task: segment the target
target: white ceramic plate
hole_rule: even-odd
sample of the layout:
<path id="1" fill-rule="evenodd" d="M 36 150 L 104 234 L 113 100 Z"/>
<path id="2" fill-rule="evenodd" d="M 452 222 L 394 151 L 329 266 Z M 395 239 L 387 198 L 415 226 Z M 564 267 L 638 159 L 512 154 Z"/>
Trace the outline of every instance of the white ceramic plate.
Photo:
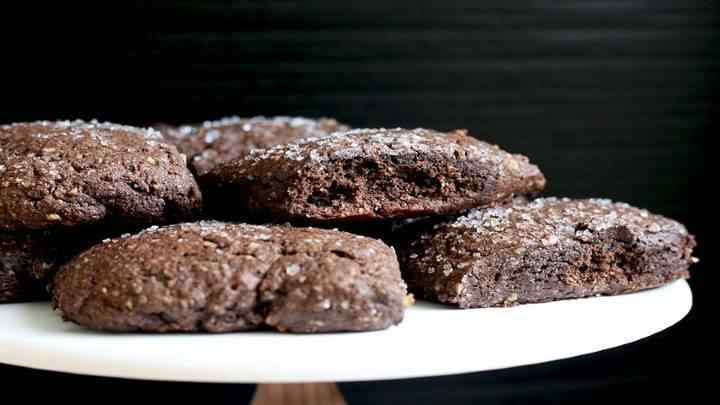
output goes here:
<path id="1" fill-rule="evenodd" d="M 622 296 L 592 298 L 506 308 L 462 310 L 421 302 L 408 310 L 403 323 L 388 330 L 376 332 L 309 335 L 292 335 L 269 332 L 259 332 L 212 335 L 189 334 L 155 335 L 104 334 L 87 331 L 77 326 L 62 322 L 46 303 L 0 305 L 0 362 L 20 366 L 83 374 L 157 380 L 212 382 L 248 382 L 271 383 L 373 380 L 441 375 L 489 370 L 549 361 L 594 352 L 628 343 L 656 333 L 681 320 L 691 308 L 692 298 L 688 283 L 679 281 L 662 288 Z"/>

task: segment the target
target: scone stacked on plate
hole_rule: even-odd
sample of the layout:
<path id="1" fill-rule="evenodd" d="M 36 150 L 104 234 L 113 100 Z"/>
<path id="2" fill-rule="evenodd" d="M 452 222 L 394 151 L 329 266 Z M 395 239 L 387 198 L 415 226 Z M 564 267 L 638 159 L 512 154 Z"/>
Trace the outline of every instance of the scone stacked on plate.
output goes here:
<path id="1" fill-rule="evenodd" d="M 517 195 L 531 195 L 540 192 L 546 183 L 542 173 L 523 156 L 510 154 L 496 146 L 468 137 L 464 130 L 445 133 L 424 129 L 358 129 L 254 151 L 244 157 L 221 164 L 198 179 L 206 194 L 206 209 L 215 216 L 261 218 L 327 224 L 366 224 L 373 221 L 459 213 L 469 208 L 493 205 L 510 199 Z"/>
<path id="2" fill-rule="evenodd" d="M 611 295 L 636 291 L 659 286 L 674 280 L 689 277 L 688 267 L 693 261 L 692 252 L 695 240 L 680 223 L 629 205 L 601 199 L 540 198 L 530 202 L 517 200 L 511 205 L 485 209 L 475 209 L 457 218 L 403 232 L 413 238 L 403 240 L 400 254 L 405 280 L 418 296 L 466 308 L 500 306 L 600 295 Z"/>
<path id="3" fill-rule="evenodd" d="M 445 133 L 427 129 L 350 129 L 334 120 L 278 117 L 228 118 L 195 126 L 163 127 L 164 140 L 154 131 L 107 124 L 73 122 L 18 124 L 2 127 L 0 139 L 0 302 L 36 298 L 59 264 L 65 263 L 53 281 L 53 303 L 65 319 L 98 330 L 163 332 L 184 331 L 228 332 L 267 328 L 291 332 L 375 331 L 400 323 L 406 306 L 412 302 L 405 283 L 416 296 L 467 308 L 505 305 L 635 291 L 687 276 L 694 241 L 682 225 L 643 210 L 605 200 L 531 199 L 543 190 L 546 178 L 527 158 L 470 137 L 463 129 Z M 200 194 L 191 173 L 195 175 L 203 195 L 203 213 L 199 214 Z M 139 233 L 118 235 L 142 226 L 154 225 Z M 31 163 L 22 167 L 20 156 L 29 156 Z"/>
<path id="4" fill-rule="evenodd" d="M 239 331 L 270 327 L 280 331 L 303 332 L 354 331 L 384 329 L 403 320 L 405 292 L 394 251 L 380 241 L 343 232 L 321 229 L 222 223 L 213 220 L 148 229 L 140 233 L 106 241 L 81 254 L 64 266 L 55 279 L 54 302 L 66 319 L 94 328 L 115 331 L 201 331 L 218 332 Z"/>
<path id="5" fill-rule="evenodd" d="M 185 158 L 172 146 L 165 143 L 160 132 L 109 123 L 75 121 L 41 122 L 0 125 L 0 302 L 21 301 L 41 298 L 47 295 L 45 286 L 61 263 L 106 237 L 129 231 L 135 231 L 154 224 L 162 224 L 194 219 L 200 214 L 201 195 L 196 182 L 186 165 Z"/>

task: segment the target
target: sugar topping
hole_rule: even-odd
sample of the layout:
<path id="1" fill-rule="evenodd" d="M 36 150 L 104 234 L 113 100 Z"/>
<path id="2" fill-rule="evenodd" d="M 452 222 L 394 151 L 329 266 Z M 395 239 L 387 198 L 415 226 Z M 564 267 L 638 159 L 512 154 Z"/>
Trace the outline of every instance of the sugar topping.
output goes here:
<path id="1" fill-rule="evenodd" d="M 607 230 L 611 228 L 622 227 L 641 238 L 645 233 L 655 233 L 663 231 L 685 233 L 687 232 L 681 224 L 663 217 L 651 214 L 645 210 L 633 207 L 625 203 L 616 202 L 606 199 L 592 199 L 574 200 L 566 198 L 540 198 L 526 204 L 516 204 L 511 207 L 502 207 L 472 210 L 449 225 L 450 228 L 472 228 L 480 237 L 495 234 L 506 234 L 509 229 L 518 238 L 527 238 L 526 242 L 536 241 L 545 246 L 551 246 L 571 240 L 588 241 L 593 233 Z"/>
<path id="2" fill-rule="evenodd" d="M 74 226 L 81 223 L 96 223 L 115 218 L 136 217 L 145 221 L 165 222 L 167 216 L 183 216 L 200 207 L 200 196 L 196 183 L 182 158 L 174 148 L 163 141 L 161 133 L 153 129 L 144 129 L 98 121 L 38 121 L 0 126 L 0 166 L 0 192 L 3 196 L 0 219 L 4 226 L 35 229 L 57 224 Z M 166 210 L 160 210 L 148 203 L 148 198 L 163 199 L 167 204 Z M 39 206 L 31 201 L 43 201 Z"/>
<path id="3" fill-rule="evenodd" d="M 252 240 L 262 242 L 276 240 L 281 243 L 286 239 L 283 235 L 287 232 L 308 232 L 308 236 L 301 239 L 305 244 L 316 245 L 334 244 L 337 248 L 341 248 L 343 243 L 339 237 L 350 237 L 354 240 L 362 240 L 373 241 L 372 239 L 339 231 L 314 228 L 298 228 L 275 225 L 259 225 L 239 223 L 230 223 L 212 220 L 200 220 L 202 221 L 175 224 L 162 227 L 154 225 L 134 234 L 124 234 L 115 240 L 130 239 L 135 239 L 154 234 L 161 234 L 169 232 L 177 232 L 181 234 L 186 232 L 199 234 L 203 237 L 217 236 L 230 240 Z M 369 251 L 374 251 L 370 246 Z"/>
<path id="4" fill-rule="evenodd" d="M 454 157 L 456 153 L 472 154 L 473 158 L 492 158 L 497 159 L 498 149 L 494 146 L 469 138 L 461 144 L 444 133 L 421 128 L 409 129 L 395 128 L 391 129 L 381 128 L 368 129 L 368 128 L 337 132 L 321 137 L 310 137 L 292 144 L 278 145 L 267 149 L 254 151 L 246 157 L 246 160 L 257 161 L 271 159 L 283 159 L 295 161 L 304 161 L 317 162 L 329 159 L 352 159 L 360 157 L 371 151 L 389 156 L 395 156 L 404 153 L 427 153 L 431 151 Z"/>
<path id="5" fill-rule="evenodd" d="M 169 135 L 177 140 L 178 148 L 191 156 L 192 167 L 200 175 L 212 170 L 216 165 L 245 156 L 251 151 L 271 147 L 278 144 L 293 143 L 305 138 L 325 136 L 337 130 L 344 130 L 349 128 L 333 119 L 325 118 L 313 119 L 283 116 L 269 117 L 259 116 L 248 118 L 234 116 L 212 121 L 207 121 L 196 127 L 186 127 L 181 134 L 180 130 L 168 131 Z"/>
<path id="6" fill-rule="evenodd" d="M 303 117 L 277 116 L 272 117 L 258 116 L 247 118 L 242 118 L 238 116 L 231 116 L 216 120 L 206 121 L 202 123 L 201 128 L 208 129 L 215 129 L 240 125 L 243 131 L 247 132 L 252 131 L 258 126 L 268 127 L 266 126 L 300 128 L 309 133 L 325 132 L 322 127 L 325 122 L 332 122 L 327 119 L 320 119 L 316 120 Z"/>
<path id="7" fill-rule="evenodd" d="M 27 133 L 30 137 L 44 140 L 60 136 L 78 139 L 89 137 L 96 141 L 102 145 L 107 145 L 107 136 L 114 132 L 120 132 L 134 134 L 140 136 L 146 141 L 152 144 L 163 140 L 162 134 L 158 131 L 152 128 L 141 128 L 107 122 L 100 122 L 94 119 L 90 121 L 76 120 L 46 121 L 38 121 L 26 123 L 15 123 L 0 126 L 0 136 L 4 132 L 11 134 L 19 130 Z"/>

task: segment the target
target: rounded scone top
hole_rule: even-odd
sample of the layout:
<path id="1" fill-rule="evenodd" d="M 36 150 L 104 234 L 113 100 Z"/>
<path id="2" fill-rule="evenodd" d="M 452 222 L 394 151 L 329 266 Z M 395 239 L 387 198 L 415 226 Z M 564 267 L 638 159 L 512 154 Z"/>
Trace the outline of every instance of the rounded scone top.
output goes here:
<path id="1" fill-rule="evenodd" d="M 248 118 L 234 116 L 213 121 L 207 121 L 198 126 L 187 125 L 168 131 L 168 137 L 175 140 L 179 150 L 188 156 L 192 167 L 198 175 L 202 175 L 221 163 L 243 156 L 253 150 L 296 141 L 306 138 L 323 136 L 338 131 L 348 130 L 349 127 L 330 118 L 309 119 L 302 117 L 290 117 L 284 116 L 266 117 L 260 116 Z"/>
<path id="2" fill-rule="evenodd" d="M 382 329 L 402 320 L 405 291 L 394 251 L 380 241 L 334 230 L 222 223 L 213 221 L 197 222 L 150 228 L 140 233 L 107 240 L 76 257 L 62 268 L 54 282 L 54 303 L 67 319 L 88 327 L 105 330 L 186 331 L 202 330 L 220 332 L 252 329 L 265 325 L 281 330 L 303 332 Z"/>
<path id="3" fill-rule="evenodd" d="M 392 129 L 378 128 L 376 129 L 355 129 L 343 132 L 338 132 L 322 137 L 307 138 L 295 143 L 278 145 L 264 150 L 253 151 L 242 160 L 251 163 L 242 167 L 252 167 L 252 162 L 257 162 L 278 160 L 314 164 L 330 161 L 359 159 L 371 156 L 379 156 L 388 157 L 412 154 L 420 156 L 436 154 L 450 160 L 475 160 L 498 168 L 498 177 L 512 181 L 524 178 L 528 183 L 527 188 L 538 192 L 545 186 L 545 180 L 538 167 L 529 163 L 527 157 L 517 154 L 511 154 L 503 150 L 499 146 L 487 143 L 468 136 L 465 130 L 457 130 L 447 133 L 421 128 L 410 129 L 396 128 Z"/>
<path id="4" fill-rule="evenodd" d="M 530 202 L 516 203 L 511 206 L 482 209 L 475 209 L 449 223 L 436 224 L 431 231 L 425 232 L 412 244 L 415 248 L 409 256 L 421 271 L 432 271 L 438 265 L 435 250 L 438 246 L 447 247 L 451 252 L 444 260 L 453 261 L 452 265 L 448 262 L 440 265 L 448 275 L 457 268 L 466 269 L 469 264 L 455 263 L 457 258 L 470 258 L 474 262 L 479 257 L 504 257 L 506 267 L 520 266 L 528 256 L 543 256 L 548 251 L 570 251 L 581 245 L 595 243 L 601 240 L 614 240 L 632 245 L 637 249 L 651 249 L 657 246 L 674 246 L 679 249 L 677 253 L 689 262 L 694 240 L 681 223 L 630 205 L 605 199 L 575 199 L 550 197 L 536 199 Z M 425 247 L 426 251 L 418 251 L 417 247 Z"/>
<path id="5" fill-rule="evenodd" d="M 589 242 L 593 234 L 613 229 L 619 231 L 618 238 L 625 238 L 627 242 L 635 241 L 642 242 L 655 238 L 659 233 L 687 235 L 687 230 L 681 223 L 620 202 L 613 202 L 608 199 L 584 199 L 554 198 L 538 198 L 526 204 L 517 204 L 510 207 L 502 207 L 479 210 L 473 210 L 448 226 L 452 228 L 465 228 L 473 229 L 477 235 L 527 247 L 560 245 L 571 242 Z"/>
<path id="6" fill-rule="evenodd" d="M 187 169 L 185 157 L 172 146 L 165 144 L 161 134 L 154 130 L 94 121 L 41 121 L 0 126 L 0 229 L 10 230 L 39 229 L 60 225 L 94 224 L 115 221 L 124 221 L 141 224 L 160 223 L 192 217 L 201 206 L 201 196 L 195 180 Z"/>
<path id="7" fill-rule="evenodd" d="M 377 128 L 371 129 L 366 128 L 335 132 L 327 136 L 308 138 L 292 144 L 278 145 L 269 149 L 254 151 L 245 160 L 283 160 L 320 162 L 325 160 L 352 159 L 372 155 L 396 156 L 405 153 L 427 154 L 432 153 L 440 154 L 449 159 L 477 159 L 501 165 L 510 157 L 521 157 L 524 162 L 528 159 L 521 155 L 512 155 L 495 145 L 481 141 L 467 135 L 466 130 L 457 130 L 446 133 L 424 128 L 407 129 L 399 128 Z M 506 170 L 519 172 L 520 169 L 526 169 L 533 174 L 538 174 L 537 168 L 522 168 L 517 164 L 508 164 Z"/>

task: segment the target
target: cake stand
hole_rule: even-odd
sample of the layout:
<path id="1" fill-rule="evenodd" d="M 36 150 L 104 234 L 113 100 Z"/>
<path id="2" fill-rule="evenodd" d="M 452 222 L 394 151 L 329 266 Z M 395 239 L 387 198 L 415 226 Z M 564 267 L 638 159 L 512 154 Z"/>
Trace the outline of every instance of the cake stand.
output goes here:
<path id="1" fill-rule="evenodd" d="M 54 371 L 100 376 L 169 381 L 253 383 L 268 384 L 340 382 L 397 379 L 484 371 L 550 361 L 591 353 L 629 343 L 656 333 L 681 320 L 692 307 L 692 295 L 687 283 L 682 279 L 661 288 L 626 295 L 571 300 L 504 308 L 461 310 L 422 301 L 407 310 L 405 320 L 399 325 L 383 331 L 356 333 L 294 335 L 271 332 L 251 332 L 216 335 L 200 334 L 106 334 L 89 331 L 69 323 L 63 323 L 47 303 L 14 304 L 0 305 L 0 363 Z M 258 393 L 265 392 L 269 386 L 262 386 Z"/>

